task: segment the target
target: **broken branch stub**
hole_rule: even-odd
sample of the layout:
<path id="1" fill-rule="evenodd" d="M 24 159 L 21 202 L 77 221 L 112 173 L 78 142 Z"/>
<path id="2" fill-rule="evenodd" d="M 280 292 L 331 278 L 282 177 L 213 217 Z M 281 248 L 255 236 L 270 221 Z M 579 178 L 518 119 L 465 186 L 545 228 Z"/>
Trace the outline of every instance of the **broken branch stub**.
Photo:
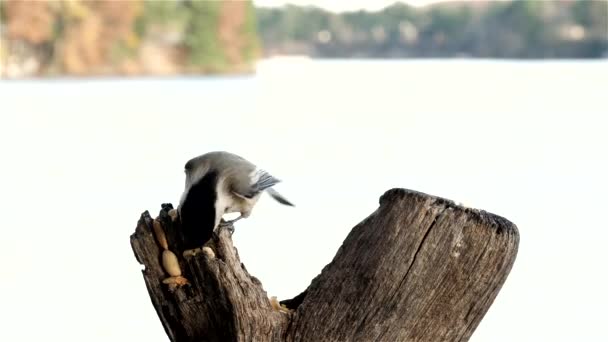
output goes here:
<path id="1" fill-rule="evenodd" d="M 227 229 L 220 229 L 208 244 L 214 253 L 200 253 L 190 258 L 183 258 L 178 220 L 173 222 L 168 214 L 171 205 L 164 205 L 158 218 L 165 230 L 170 248 L 178 257 L 183 276 L 189 280 L 189 284 L 172 289 L 162 282 L 167 276 L 161 265 L 161 249 L 153 237 L 152 218 L 145 212 L 140 220 L 131 242 L 137 260 L 146 266 L 143 275 L 153 304 L 170 339 L 176 341 L 467 341 L 489 308 L 506 279 L 516 257 L 519 238 L 516 226 L 504 218 L 483 211 L 461 207 L 448 200 L 405 189 L 392 189 L 380 198 L 380 207 L 352 230 L 335 256 L 303 293 L 292 299 L 280 302 L 293 310 L 287 312 L 273 308 L 259 280 L 249 274 L 240 260 Z"/>

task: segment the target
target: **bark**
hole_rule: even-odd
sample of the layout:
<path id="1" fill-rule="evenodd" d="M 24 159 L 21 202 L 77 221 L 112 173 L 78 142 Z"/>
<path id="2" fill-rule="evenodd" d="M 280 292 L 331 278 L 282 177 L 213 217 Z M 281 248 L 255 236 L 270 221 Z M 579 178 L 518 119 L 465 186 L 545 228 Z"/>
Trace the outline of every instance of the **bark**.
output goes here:
<path id="1" fill-rule="evenodd" d="M 160 261 L 162 250 L 155 240 L 152 227 L 153 221 L 147 211 L 143 214 L 131 239 L 132 248 L 138 261 L 145 266 L 144 279 L 154 307 L 171 341 L 467 341 L 489 308 L 506 279 L 516 257 L 519 239 L 516 226 L 504 218 L 484 211 L 461 207 L 448 200 L 405 189 L 392 189 L 380 197 L 380 207 L 351 231 L 334 258 L 299 296 L 281 303 L 292 310 L 280 310 L 272 306 L 259 280 L 249 274 L 233 246 L 229 229 L 221 228 L 208 244 L 215 255 L 202 253 L 183 259 L 178 219 L 173 223 L 168 214 L 171 205 L 164 205 L 158 218 L 166 232 L 170 249 L 178 255 L 183 274 L 191 283 L 174 289 L 163 283 L 166 276 Z"/>

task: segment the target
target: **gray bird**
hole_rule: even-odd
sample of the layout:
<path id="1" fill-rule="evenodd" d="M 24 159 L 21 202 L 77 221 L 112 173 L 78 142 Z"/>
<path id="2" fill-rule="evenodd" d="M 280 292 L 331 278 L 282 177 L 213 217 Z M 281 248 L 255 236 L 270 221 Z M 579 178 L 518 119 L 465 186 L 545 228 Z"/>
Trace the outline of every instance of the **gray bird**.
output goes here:
<path id="1" fill-rule="evenodd" d="M 272 188 L 279 180 L 240 156 L 227 152 L 219 151 L 207 153 L 189 160 L 185 166 L 186 179 L 185 188 L 178 207 L 186 249 L 201 248 L 211 237 L 213 232 L 220 224 L 225 213 L 239 212 L 241 216 L 226 223 L 233 223 L 240 219 L 249 217 L 253 208 L 264 190 L 281 204 L 292 206 L 294 205 Z"/>

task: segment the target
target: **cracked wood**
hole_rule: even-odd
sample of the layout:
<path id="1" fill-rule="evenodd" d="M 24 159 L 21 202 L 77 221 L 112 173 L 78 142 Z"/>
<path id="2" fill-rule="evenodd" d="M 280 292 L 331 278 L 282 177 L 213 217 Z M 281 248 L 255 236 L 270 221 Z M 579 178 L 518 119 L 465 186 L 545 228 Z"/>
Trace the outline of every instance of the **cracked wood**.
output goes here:
<path id="1" fill-rule="evenodd" d="M 461 207 L 448 200 L 405 189 L 392 189 L 380 198 L 380 207 L 351 231 L 334 258 L 298 297 L 281 302 L 293 310 L 288 313 L 273 310 L 259 280 L 249 274 L 240 260 L 227 230 L 221 229 L 209 243 L 216 257 L 200 254 L 186 260 L 181 257 L 183 242 L 179 230 L 179 222 L 172 222 L 166 213 L 171 206 L 165 205 L 159 216 L 167 233 L 170 247 L 178 255 L 184 275 L 191 283 L 172 292 L 162 281 L 166 276 L 160 265 L 160 250 L 152 234 L 152 218 L 145 212 L 130 240 L 137 260 L 146 266 L 143 274 L 152 302 L 169 337 L 173 341 L 467 341 L 489 308 L 506 279 L 516 257 L 519 238 L 516 226 L 502 217 L 478 210 Z"/>

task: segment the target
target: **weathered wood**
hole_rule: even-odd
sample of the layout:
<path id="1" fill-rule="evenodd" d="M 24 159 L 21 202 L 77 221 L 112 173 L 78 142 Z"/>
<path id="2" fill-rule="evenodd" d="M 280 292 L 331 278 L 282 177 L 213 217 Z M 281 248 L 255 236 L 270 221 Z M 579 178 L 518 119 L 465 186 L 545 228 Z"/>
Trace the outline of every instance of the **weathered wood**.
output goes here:
<path id="1" fill-rule="evenodd" d="M 228 229 L 220 229 L 208 245 L 215 251 L 215 257 L 202 253 L 187 259 L 181 257 L 181 240 L 178 221 L 173 223 L 168 215 L 169 205 L 164 205 L 158 218 L 166 229 L 170 248 L 179 256 L 182 269 L 190 284 L 172 291 L 161 281 L 167 277 L 160 264 L 161 251 L 152 233 L 152 218 L 145 212 L 130 240 L 137 260 L 145 266 L 144 277 L 152 302 L 169 337 L 173 341 L 467 341 L 496 297 L 515 260 L 519 239 L 516 226 L 504 218 L 483 211 L 461 207 L 448 200 L 405 189 L 393 189 L 382 195 L 378 209 L 351 231 L 334 258 L 299 297 L 281 302 L 294 310 L 288 313 L 274 310 L 260 282 L 248 273 L 239 258 Z"/>
<path id="2" fill-rule="evenodd" d="M 183 273 L 190 283 L 173 291 L 161 281 L 168 277 L 161 265 L 160 256 L 162 251 L 158 246 L 152 231 L 152 217 L 146 212 L 142 215 L 135 232 L 131 237 L 132 248 L 138 261 L 146 267 L 143 271 L 145 281 L 154 306 L 167 334 L 172 341 L 280 341 L 289 319 L 286 313 L 273 310 L 259 280 L 249 275 L 244 266 L 240 261 L 236 250 L 233 246 L 229 229 L 223 228 L 212 239 L 209 245 L 215 253 L 215 257 L 201 253 L 186 259 L 182 258 L 181 238 L 179 231 L 179 222 L 173 222 L 168 214 L 171 205 L 164 205 L 158 218 L 163 223 L 170 247 L 178 256 Z"/>

